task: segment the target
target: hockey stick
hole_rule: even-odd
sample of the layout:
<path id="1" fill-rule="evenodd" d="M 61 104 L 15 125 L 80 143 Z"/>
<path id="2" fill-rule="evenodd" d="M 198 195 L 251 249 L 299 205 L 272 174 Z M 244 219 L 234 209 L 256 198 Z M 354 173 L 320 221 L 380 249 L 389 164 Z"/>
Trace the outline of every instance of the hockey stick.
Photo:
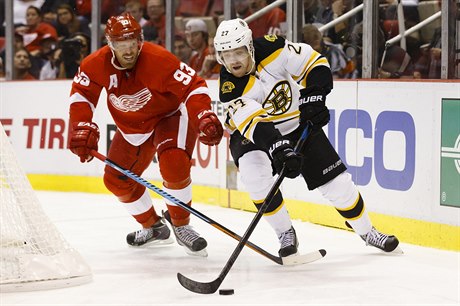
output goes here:
<path id="1" fill-rule="evenodd" d="M 90 154 L 116 170 L 132 179 L 138 183 L 153 191 L 162 197 L 168 200 L 187 211 L 209 224 L 228 235 L 236 240 L 240 241 L 241 237 L 232 231 L 193 208 L 194 207 L 189 206 L 183 202 L 134 173 L 118 165 L 100 153 L 92 149 Z M 280 265 L 293 265 L 306 263 L 314 260 L 310 254 L 295 256 L 295 258 L 284 259 L 278 256 L 273 255 L 256 245 L 246 239 L 245 243 L 248 247 L 267 258 Z"/>
<path id="2" fill-rule="evenodd" d="M 177 275 L 180 284 L 185 288 L 195 293 L 208 294 L 216 292 L 238 257 L 262 216 L 273 199 L 281 184 L 285 177 L 285 167 L 283 167 L 277 179 L 271 188 L 264 202 L 256 214 L 246 231 L 223 268 L 219 276 L 213 281 L 205 283 L 192 280 L 179 273 Z M 307 125 L 296 145 L 295 152 L 298 153 L 303 146 L 309 133 L 309 125 Z"/>

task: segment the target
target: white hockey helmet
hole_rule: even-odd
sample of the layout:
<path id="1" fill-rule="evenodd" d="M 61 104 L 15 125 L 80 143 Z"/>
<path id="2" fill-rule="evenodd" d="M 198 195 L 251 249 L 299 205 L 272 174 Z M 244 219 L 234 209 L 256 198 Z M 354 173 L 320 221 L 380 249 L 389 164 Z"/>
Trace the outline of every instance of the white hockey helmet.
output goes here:
<path id="1" fill-rule="evenodd" d="M 229 71 L 224 61 L 221 56 L 221 52 L 224 51 L 235 49 L 242 47 L 246 47 L 251 58 L 252 62 L 252 68 L 255 64 L 254 53 L 253 41 L 252 36 L 252 32 L 247 23 L 243 20 L 239 18 L 228 20 L 222 21 L 216 30 L 216 34 L 214 38 L 214 46 L 216 50 L 216 56 L 218 63 L 225 66 L 228 71 Z M 248 71 L 247 74 L 248 74 L 252 71 Z"/>

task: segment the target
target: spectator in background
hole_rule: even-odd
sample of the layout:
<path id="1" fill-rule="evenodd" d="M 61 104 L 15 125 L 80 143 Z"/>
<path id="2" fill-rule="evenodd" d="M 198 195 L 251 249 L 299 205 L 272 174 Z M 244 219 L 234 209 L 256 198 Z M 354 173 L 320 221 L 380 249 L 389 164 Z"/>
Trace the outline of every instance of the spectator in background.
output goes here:
<path id="1" fill-rule="evenodd" d="M 198 75 L 206 79 L 218 79 L 220 74 L 221 66 L 217 61 L 215 52 L 214 41 L 214 37 L 209 36 L 208 41 L 208 46 L 209 54 L 205 56 L 201 71 L 198 72 Z"/>
<path id="2" fill-rule="evenodd" d="M 276 7 L 248 24 L 252 32 L 254 38 L 260 37 L 269 34 L 274 34 L 283 36 L 284 34 L 282 30 L 282 23 L 286 23 L 286 15 L 284 11 L 278 7 Z M 268 5 L 266 0 L 250 0 L 250 10 L 251 14 L 253 14 Z"/>
<path id="3" fill-rule="evenodd" d="M 382 59 L 380 61 L 381 66 L 378 71 L 378 78 L 385 79 L 387 78 L 392 79 L 409 78 L 413 78 L 413 68 L 414 68 L 412 60 L 408 52 L 402 48 L 396 45 L 391 46 L 387 47 L 382 55 Z"/>
<path id="4" fill-rule="evenodd" d="M 59 58 L 61 51 L 59 47 L 58 42 L 55 38 L 51 37 L 45 39 L 40 42 L 41 48 L 41 54 L 42 60 L 41 69 L 39 75 L 39 80 L 52 80 L 57 78 L 59 74 L 59 68 L 60 60 Z"/>
<path id="5" fill-rule="evenodd" d="M 316 23 L 324 25 L 336 19 L 353 8 L 355 3 L 361 2 L 357 0 L 321 0 L 321 5 L 318 10 L 317 15 Z M 362 20 L 362 16 L 359 14 L 357 14 L 344 21 L 337 24 L 332 28 L 323 33 L 324 38 L 326 39 L 326 37 L 332 42 L 337 44 L 341 44 L 349 42 L 349 35 L 356 24 L 357 24 Z"/>
<path id="6" fill-rule="evenodd" d="M 200 19 L 190 19 L 185 26 L 185 33 L 187 42 L 192 49 L 195 52 L 190 59 L 189 66 L 197 72 L 201 71 L 204 60 L 207 55 L 209 55 L 208 43 L 208 39 L 209 35 L 206 23 Z"/>
<path id="7" fill-rule="evenodd" d="M 319 0 L 303 0 L 304 16 L 304 24 L 313 24 L 317 22 L 317 17 L 318 11 L 321 6 Z"/>
<path id="8" fill-rule="evenodd" d="M 43 39 L 51 36 L 57 39 L 57 33 L 55 28 L 51 25 L 47 23 L 42 22 L 41 13 L 37 7 L 33 6 L 29 6 L 26 11 L 26 22 L 28 24 L 24 26 L 20 26 L 15 29 L 15 32 L 22 35 L 25 47 L 30 54 L 30 55 L 35 56 L 39 55 L 40 49 L 40 41 Z"/>
<path id="9" fill-rule="evenodd" d="M 56 27 L 57 17 L 57 11 L 58 7 L 62 4 L 66 4 L 70 6 L 74 12 L 75 10 L 76 12 L 76 1 L 74 0 L 45 0 L 45 1 L 41 7 L 42 17 L 43 15 L 43 21 L 51 24 Z"/>
<path id="10" fill-rule="evenodd" d="M 134 17 L 141 27 L 144 27 L 147 23 L 148 22 L 144 17 L 144 7 L 142 3 L 138 0 L 131 0 L 125 3 L 125 12 L 129 13 Z"/>
<path id="11" fill-rule="evenodd" d="M 174 55 L 182 62 L 189 64 L 191 56 L 193 51 L 189 45 L 188 44 L 186 39 L 184 35 L 180 34 L 176 34 L 175 36 L 174 45 Z"/>
<path id="12" fill-rule="evenodd" d="M 156 28 L 151 26 L 145 26 L 143 27 L 142 28 L 145 42 L 146 41 L 151 42 L 157 44 L 159 44 L 159 38 L 158 33 Z"/>
<path id="13" fill-rule="evenodd" d="M 15 51 L 13 59 L 13 79 L 16 80 L 36 80 L 36 79 L 30 72 L 31 66 L 32 68 L 31 60 L 31 56 L 28 51 L 24 48 Z"/>
<path id="14" fill-rule="evenodd" d="M 60 4 L 57 9 L 57 25 L 56 27 L 59 39 L 59 40 L 66 39 L 78 32 L 83 33 L 89 36 L 90 34 L 90 30 L 88 25 L 88 21 L 85 18 L 77 16 L 74 12 L 73 8 L 67 4 Z"/>
<path id="15" fill-rule="evenodd" d="M 63 41 L 62 46 L 62 51 L 60 57 L 61 61 L 59 69 L 59 78 L 65 78 L 69 79 L 73 78 L 76 73 L 77 72 L 81 62 L 85 57 L 89 55 L 90 38 L 83 33 L 76 33 L 69 39 Z"/>
<path id="16" fill-rule="evenodd" d="M 103 22 L 112 16 L 120 14 L 124 8 L 122 0 L 101 0 L 101 21 Z M 77 15 L 85 18 L 89 22 L 91 19 L 91 10 L 92 0 L 76 0 L 76 7 Z"/>
<path id="17" fill-rule="evenodd" d="M 421 46 L 421 55 L 414 65 L 414 70 L 413 77 L 416 79 L 440 79 L 441 75 L 441 26 L 435 30 L 435 31 L 431 41 L 429 44 Z"/>
<path id="18" fill-rule="evenodd" d="M 76 0 L 45 0 L 41 8 L 42 13 L 47 12 L 53 11 L 56 12 L 59 5 L 60 6 L 62 4 L 66 4 L 70 6 L 73 9 L 71 10 L 76 10 Z"/>
<path id="19" fill-rule="evenodd" d="M 383 23 L 391 22 L 393 25 L 392 31 L 399 33 L 398 22 L 398 16 L 397 9 L 400 1 L 402 5 L 404 17 L 404 27 L 407 29 L 415 25 L 420 22 L 420 19 L 418 11 L 418 0 L 387 0 L 388 6 L 384 9 L 382 13 L 383 17 Z M 420 48 L 421 44 L 420 39 L 420 35 L 419 31 L 417 31 L 405 37 L 406 45 L 406 49 L 409 55 L 414 59 L 420 57 Z"/>
<path id="20" fill-rule="evenodd" d="M 247 17 L 251 14 L 249 0 L 235 0 L 234 2 L 234 6 L 236 13 L 237 18 L 245 19 Z"/>
<path id="21" fill-rule="evenodd" d="M 184 17 L 193 17 L 204 16 L 207 14 L 207 10 L 209 5 L 210 0 L 180 0 L 178 4 L 176 11 L 176 15 Z"/>
<path id="22" fill-rule="evenodd" d="M 14 34 L 13 49 L 14 53 L 16 50 L 23 49 L 24 47 L 24 45 L 22 35 L 16 33 Z M 0 53 L 0 58 L 3 63 L 5 63 L 6 53 L 5 47 Z M 5 67 L 2 68 L 5 69 Z"/>
<path id="23" fill-rule="evenodd" d="M 345 53 L 342 48 L 342 45 L 338 44 L 334 44 L 328 41 L 325 41 L 321 33 L 315 25 L 308 24 L 303 27 L 302 31 L 303 37 L 303 42 L 308 44 L 316 51 L 320 53 L 326 57 L 329 63 L 332 74 L 334 78 L 352 78 L 356 77 L 356 73 L 355 64 Z"/>
<path id="24" fill-rule="evenodd" d="M 150 27 L 154 27 L 158 34 L 158 44 L 165 46 L 165 24 L 166 20 L 165 11 L 165 4 L 164 0 L 148 0 L 146 9 L 147 11 L 147 15 L 149 19 L 147 23 L 143 28 Z"/>
<path id="25" fill-rule="evenodd" d="M 27 24 L 26 19 L 26 12 L 29 6 L 34 6 L 38 8 L 39 8 L 44 4 L 44 0 L 13 0 L 13 21 L 15 26 L 22 26 Z M 5 2 L 1 2 L 2 7 L 3 6 Z"/>

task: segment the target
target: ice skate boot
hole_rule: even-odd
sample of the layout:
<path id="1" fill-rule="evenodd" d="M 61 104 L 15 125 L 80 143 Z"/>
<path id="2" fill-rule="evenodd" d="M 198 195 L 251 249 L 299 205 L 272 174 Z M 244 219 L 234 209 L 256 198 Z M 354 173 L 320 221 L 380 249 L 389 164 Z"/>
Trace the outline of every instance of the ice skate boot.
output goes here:
<path id="1" fill-rule="evenodd" d="M 170 244 L 174 242 L 171 236 L 170 230 L 167 225 L 162 222 L 162 219 L 160 219 L 151 227 L 147 228 L 143 228 L 135 232 L 129 233 L 126 238 L 128 244 L 132 246 L 141 246 L 145 244 L 151 245 Z"/>
<path id="2" fill-rule="evenodd" d="M 391 235 L 387 235 L 380 232 L 373 227 L 372 227 L 371 231 L 365 235 L 360 236 L 366 243 L 366 245 L 370 245 L 380 249 L 385 252 L 402 253 L 402 250 L 398 247 L 399 241 L 395 236 Z"/>
<path id="3" fill-rule="evenodd" d="M 281 245 L 281 247 L 278 253 L 280 257 L 285 257 L 293 255 L 297 255 L 298 249 L 298 245 L 299 245 L 295 230 L 291 225 L 291 228 L 288 230 L 280 234 L 278 238 Z"/>
<path id="4" fill-rule="evenodd" d="M 208 256 L 206 249 L 207 241 L 198 234 L 190 225 L 178 226 L 177 227 L 172 224 L 169 212 L 165 210 L 163 213 L 164 217 L 171 225 L 177 241 L 179 245 L 183 246 L 187 254 L 195 256 L 199 256 L 206 257 Z"/>

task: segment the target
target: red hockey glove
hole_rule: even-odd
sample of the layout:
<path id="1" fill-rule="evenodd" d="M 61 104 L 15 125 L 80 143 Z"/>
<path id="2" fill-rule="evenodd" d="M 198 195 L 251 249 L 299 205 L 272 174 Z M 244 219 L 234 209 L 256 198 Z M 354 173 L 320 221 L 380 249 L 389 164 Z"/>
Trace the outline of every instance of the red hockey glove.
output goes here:
<path id="1" fill-rule="evenodd" d="M 199 139 L 203 144 L 212 146 L 219 144 L 223 135 L 223 128 L 221 123 L 216 115 L 210 110 L 205 110 L 198 115 L 198 119 L 199 121 L 198 125 L 199 133 Z"/>
<path id="2" fill-rule="evenodd" d="M 91 150 L 98 150 L 98 142 L 100 134 L 98 126 L 92 122 L 74 122 L 72 126 L 73 128 L 70 139 L 69 148 L 73 153 L 79 156 L 82 163 L 92 161 L 93 157 L 90 153 Z"/>

